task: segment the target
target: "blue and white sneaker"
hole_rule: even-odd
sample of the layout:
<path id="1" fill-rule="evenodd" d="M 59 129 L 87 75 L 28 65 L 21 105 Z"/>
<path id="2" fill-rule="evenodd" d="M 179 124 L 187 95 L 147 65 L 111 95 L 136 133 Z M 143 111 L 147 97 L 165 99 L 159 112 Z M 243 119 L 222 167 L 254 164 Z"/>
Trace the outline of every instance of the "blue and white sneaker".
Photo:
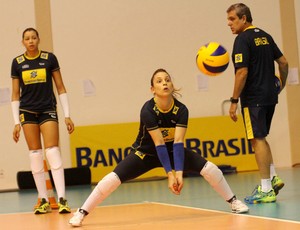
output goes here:
<path id="1" fill-rule="evenodd" d="M 276 202 L 276 196 L 274 190 L 275 189 L 272 189 L 268 192 L 263 192 L 261 191 L 261 187 L 260 185 L 256 187 L 252 193 L 252 195 L 248 196 L 244 199 L 245 202 L 249 204 L 266 203 Z"/>

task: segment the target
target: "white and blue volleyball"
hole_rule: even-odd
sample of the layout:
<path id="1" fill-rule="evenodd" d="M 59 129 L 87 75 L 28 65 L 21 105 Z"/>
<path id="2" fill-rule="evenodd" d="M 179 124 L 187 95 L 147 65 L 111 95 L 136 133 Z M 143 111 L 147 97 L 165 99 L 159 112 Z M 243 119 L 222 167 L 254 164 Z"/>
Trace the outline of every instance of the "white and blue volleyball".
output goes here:
<path id="1" fill-rule="evenodd" d="M 197 54 L 196 59 L 196 63 L 199 70 L 206 75 L 211 76 L 216 76 L 220 74 L 226 70 L 228 66 L 229 62 L 229 55 L 227 51 L 223 46 L 216 42 L 209 42 L 209 43 L 201 47 L 200 48 Z"/>

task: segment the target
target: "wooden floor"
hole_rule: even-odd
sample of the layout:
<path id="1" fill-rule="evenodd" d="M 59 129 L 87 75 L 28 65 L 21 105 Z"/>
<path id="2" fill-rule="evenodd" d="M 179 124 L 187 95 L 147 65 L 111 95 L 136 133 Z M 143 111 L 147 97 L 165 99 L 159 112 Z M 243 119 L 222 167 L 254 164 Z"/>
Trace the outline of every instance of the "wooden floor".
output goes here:
<path id="1" fill-rule="evenodd" d="M 166 230 L 206 229 L 239 230 L 246 230 L 250 229 L 257 230 L 280 230 L 284 229 L 293 230 L 300 229 L 300 222 L 286 221 L 276 219 L 256 217 L 242 214 L 232 214 L 227 212 L 213 211 L 195 208 L 155 203 L 137 204 L 121 205 L 97 207 L 90 215 L 86 217 L 83 227 L 78 227 L 75 229 L 96 230 L 157 230 Z M 33 215 L 32 213 L 6 214 L 0 216 L 1 229 L 10 230 L 18 229 L 39 230 L 60 230 L 73 229 L 67 222 L 73 214 L 60 214 L 56 211 L 45 215 Z"/>
<path id="2" fill-rule="evenodd" d="M 231 214 L 229 206 L 208 184 L 202 177 L 191 177 L 185 178 L 184 188 L 180 196 L 173 195 L 167 188 L 167 179 L 142 182 L 124 183 L 87 217 L 83 223 L 83 227 L 75 228 L 90 230 L 98 229 L 113 230 L 170 230 L 192 230 L 196 229 L 211 230 L 278 230 L 289 230 L 300 229 L 300 214 L 299 210 L 300 194 L 300 167 L 278 170 L 280 177 L 285 181 L 285 185 L 278 196 L 276 203 L 249 205 L 250 210 L 249 214 Z M 33 215 L 33 207 L 37 200 L 37 193 L 35 189 L 21 190 L 10 192 L 0 192 L 0 230 L 56 230 L 75 229 L 67 223 L 73 214 L 58 214 L 57 210 L 45 215 Z M 243 200 L 244 196 L 249 195 L 259 180 L 258 171 L 225 175 L 226 179 L 239 199 Z M 80 207 L 93 189 L 95 185 L 86 185 L 82 186 L 71 186 L 66 188 L 67 199 L 73 211 Z"/>

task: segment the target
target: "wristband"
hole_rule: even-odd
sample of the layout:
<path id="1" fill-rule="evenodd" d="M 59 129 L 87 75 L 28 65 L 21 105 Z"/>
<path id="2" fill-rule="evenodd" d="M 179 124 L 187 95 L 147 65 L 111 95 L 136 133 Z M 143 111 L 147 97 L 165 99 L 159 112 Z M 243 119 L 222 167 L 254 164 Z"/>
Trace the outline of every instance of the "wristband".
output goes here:
<path id="1" fill-rule="evenodd" d="M 14 121 L 15 125 L 20 124 L 19 110 L 20 102 L 21 101 L 12 101 L 11 104 L 13 116 Z"/>
<path id="2" fill-rule="evenodd" d="M 62 93 L 64 94 L 60 94 L 59 96 L 61 104 L 64 114 L 65 117 L 68 118 L 70 117 L 69 104 L 68 100 L 67 93 Z"/>
<path id="3" fill-rule="evenodd" d="M 239 99 L 234 99 L 232 96 L 230 99 L 231 104 L 232 103 L 233 103 L 237 104 L 239 101 Z"/>
<path id="4" fill-rule="evenodd" d="M 167 173 L 171 171 L 172 171 L 172 167 L 171 166 L 169 157 L 167 149 L 165 143 L 164 145 L 160 145 L 156 146 L 156 149 L 158 157 L 160 161 L 166 172 Z"/>
<path id="5" fill-rule="evenodd" d="M 184 146 L 182 142 L 178 143 L 174 143 L 173 145 L 173 149 L 174 165 L 175 171 L 183 171 L 184 167 L 184 156 L 185 158 Z"/>

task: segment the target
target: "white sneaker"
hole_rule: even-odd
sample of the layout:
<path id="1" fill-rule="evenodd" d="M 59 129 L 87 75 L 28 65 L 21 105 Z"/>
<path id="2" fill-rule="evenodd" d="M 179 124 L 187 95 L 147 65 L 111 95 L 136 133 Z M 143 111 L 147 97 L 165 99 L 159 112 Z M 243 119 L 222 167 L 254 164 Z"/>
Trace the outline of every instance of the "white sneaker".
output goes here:
<path id="1" fill-rule="evenodd" d="M 69 224 L 70 224 L 75 227 L 78 227 L 82 225 L 82 222 L 85 216 L 85 215 L 82 211 L 81 213 L 79 208 L 73 215 L 73 217 L 69 220 Z"/>
<path id="2" fill-rule="evenodd" d="M 237 199 L 233 200 L 235 201 L 232 201 L 230 205 L 231 205 L 232 212 L 235 213 L 239 214 L 240 213 L 247 213 L 249 210 L 248 206 L 241 201 Z"/>

